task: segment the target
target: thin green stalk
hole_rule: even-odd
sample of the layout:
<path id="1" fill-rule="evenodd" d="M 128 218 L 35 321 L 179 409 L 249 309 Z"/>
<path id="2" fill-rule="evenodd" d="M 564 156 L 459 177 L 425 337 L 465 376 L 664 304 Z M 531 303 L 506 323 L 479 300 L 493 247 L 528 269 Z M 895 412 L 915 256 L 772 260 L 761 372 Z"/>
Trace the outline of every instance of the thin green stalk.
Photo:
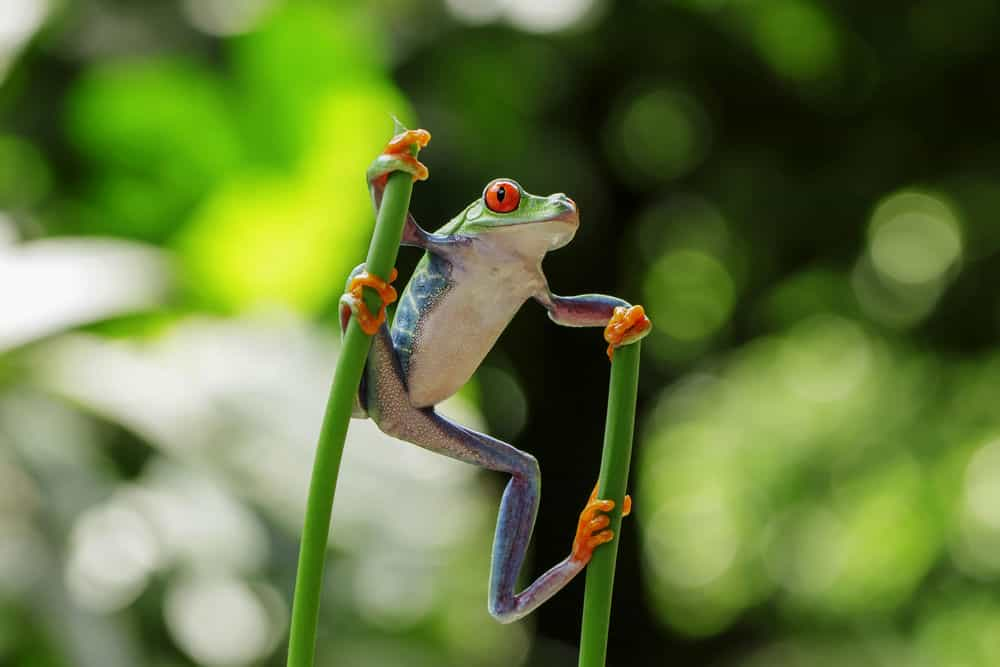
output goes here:
<path id="1" fill-rule="evenodd" d="M 579 667 L 603 667 L 605 663 L 615 569 L 622 519 L 621 512 L 626 490 L 631 457 L 640 353 L 640 342 L 635 343 L 616 349 L 612 363 L 607 418 L 598 491 L 599 498 L 615 500 L 615 508 L 610 514 L 610 527 L 616 536 L 611 542 L 596 549 L 587 569 L 579 661 Z"/>
<path id="2" fill-rule="evenodd" d="M 332 508 L 338 474 L 355 395 L 358 389 L 371 341 L 352 316 L 344 336 L 321 429 L 312 472 L 302 537 L 292 611 L 287 667 L 313 667 L 320 600 Z M 395 263 L 412 191 L 412 177 L 401 171 L 389 175 L 366 261 L 367 272 L 387 279 Z M 376 291 L 366 288 L 364 294 L 369 309 L 374 313 L 382 303 Z M 403 131 L 397 122 L 397 132 Z"/>

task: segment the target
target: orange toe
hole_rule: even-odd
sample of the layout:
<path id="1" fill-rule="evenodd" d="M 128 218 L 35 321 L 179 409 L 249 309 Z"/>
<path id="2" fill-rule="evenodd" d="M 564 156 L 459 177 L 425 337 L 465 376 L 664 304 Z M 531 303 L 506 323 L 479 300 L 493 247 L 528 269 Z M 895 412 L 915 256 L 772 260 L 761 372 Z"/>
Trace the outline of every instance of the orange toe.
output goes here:
<path id="1" fill-rule="evenodd" d="M 391 153 L 409 153 L 411 145 L 416 144 L 421 148 L 425 147 L 429 143 L 431 136 L 427 130 L 421 129 L 407 130 L 393 137 L 388 143 L 384 152 Z"/>
<path id="2" fill-rule="evenodd" d="M 571 554 L 571 558 L 576 561 L 585 564 L 589 562 L 595 549 L 602 544 L 609 542 L 614 538 L 614 532 L 608 528 L 610 524 L 610 517 L 606 514 L 615 508 L 615 501 L 597 498 L 598 486 L 596 484 L 587 502 L 579 517 Z M 623 505 L 623 516 L 628 514 L 631 509 L 631 498 L 626 496 Z"/>
<path id="3" fill-rule="evenodd" d="M 609 344 L 607 351 L 609 360 L 613 358 L 614 349 L 621 346 L 626 339 L 631 339 L 638 335 L 643 333 L 651 328 L 651 322 L 645 314 L 644 309 L 641 305 L 635 305 L 627 308 L 623 306 L 615 308 L 611 319 L 605 328 L 604 337 Z"/>
<path id="4" fill-rule="evenodd" d="M 393 268 L 390 275 L 389 281 L 385 281 L 375 275 L 363 272 L 354 277 L 349 285 L 348 290 L 357 305 L 357 318 L 360 326 L 367 335 L 374 335 L 386 319 L 386 307 L 397 300 L 397 292 L 390 284 L 397 276 L 397 270 Z M 363 290 L 366 286 L 377 291 L 382 303 L 377 314 L 373 315 L 369 310 L 363 298 Z"/>
<path id="5" fill-rule="evenodd" d="M 427 145 L 431 137 L 428 131 L 421 129 L 407 130 L 393 137 L 388 143 L 383 151 L 383 155 L 388 155 L 403 161 L 409 168 L 405 170 L 412 174 L 414 181 L 426 180 L 428 176 L 428 170 L 411 152 L 411 146 L 416 145 L 421 148 Z M 387 173 L 380 178 L 388 178 Z"/>
<path id="6" fill-rule="evenodd" d="M 411 154 L 407 153 L 398 154 L 398 157 L 412 168 L 413 181 L 420 181 L 427 180 L 429 173 L 427 167 Z"/>

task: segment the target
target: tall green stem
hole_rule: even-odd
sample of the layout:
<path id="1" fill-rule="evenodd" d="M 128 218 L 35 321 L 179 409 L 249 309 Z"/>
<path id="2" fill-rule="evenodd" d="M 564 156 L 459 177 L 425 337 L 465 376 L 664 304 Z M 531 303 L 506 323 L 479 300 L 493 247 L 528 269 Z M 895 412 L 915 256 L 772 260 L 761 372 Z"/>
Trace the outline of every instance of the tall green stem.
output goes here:
<path id="1" fill-rule="evenodd" d="M 344 336 L 320 433 L 311 478 L 300 551 L 292 612 L 287 667 L 312 667 L 314 660 L 316 635 L 323 576 L 332 508 L 338 474 L 355 395 L 358 389 L 371 341 L 352 316 Z M 395 263 L 412 191 L 412 177 L 404 172 L 393 172 L 388 178 L 366 261 L 367 272 L 387 279 Z M 365 288 L 365 302 L 374 314 L 381 303 L 376 291 Z"/>
<path id="2" fill-rule="evenodd" d="M 621 511 L 626 491 L 632 448 L 640 353 L 640 342 L 616 349 L 612 364 L 606 427 L 599 481 L 598 497 L 615 501 L 616 505 L 610 516 L 610 526 L 615 534 L 614 540 L 596 549 L 587 569 L 579 661 L 579 667 L 603 667 L 605 663 L 615 569 L 622 521 Z"/>

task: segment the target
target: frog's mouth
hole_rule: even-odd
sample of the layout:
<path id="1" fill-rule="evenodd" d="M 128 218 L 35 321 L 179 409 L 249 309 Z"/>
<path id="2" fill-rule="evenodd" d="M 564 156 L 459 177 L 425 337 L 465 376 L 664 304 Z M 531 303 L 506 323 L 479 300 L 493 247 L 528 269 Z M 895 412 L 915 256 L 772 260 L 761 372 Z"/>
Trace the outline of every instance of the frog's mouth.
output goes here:
<path id="1" fill-rule="evenodd" d="M 558 193 L 546 197 L 545 206 L 548 214 L 544 217 L 537 216 L 527 219 L 506 219 L 502 225 L 497 225 L 490 228 L 490 233 L 503 235 L 512 234 L 520 241 L 527 241 L 531 246 L 540 242 L 545 252 L 563 247 L 572 240 L 579 225 L 579 217 L 576 203 L 564 194 Z"/>

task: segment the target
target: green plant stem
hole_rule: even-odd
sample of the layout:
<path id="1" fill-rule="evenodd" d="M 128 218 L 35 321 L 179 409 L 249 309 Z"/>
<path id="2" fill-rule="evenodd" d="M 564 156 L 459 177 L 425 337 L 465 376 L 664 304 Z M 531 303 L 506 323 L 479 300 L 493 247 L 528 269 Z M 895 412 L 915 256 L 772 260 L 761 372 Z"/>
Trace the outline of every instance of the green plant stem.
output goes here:
<path id="1" fill-rule="evenodd" d="M 621 512 L 626 491 L 632 448 L 640 353 L 640 342 L 616 349 L 612 364 L 606 426 L 598 491 L 598 498 L 615 500 L 615 508 L 610 514 L 610 527 L 616 536 L 612 541 L 596 549 L 587 569 L 579 661 L 579 667 L 603 667 L 605 663 L 615 569 L 622 518 Z"/>
<path id="2" fill-rule="evenodd" d="M 348 324 L 339 355 L 317 446 L 310 484 L 299 558 L 292 612 L 287 667 L 309 667 L 313 666 L 320 600 L 332 509 L 338 474 L 355 395 L 358 389 L 371 341 L 352 316 Z M 412 191 L 412 177 L 404 172 L 395 172 L 389 175 L 367 257 L 366 266 L 368 272 L 387 279 L 395 263 Z M 366 304 L 374 314 L 382 303 L 375 290 L 366 288 L 364 294 Z"/>

